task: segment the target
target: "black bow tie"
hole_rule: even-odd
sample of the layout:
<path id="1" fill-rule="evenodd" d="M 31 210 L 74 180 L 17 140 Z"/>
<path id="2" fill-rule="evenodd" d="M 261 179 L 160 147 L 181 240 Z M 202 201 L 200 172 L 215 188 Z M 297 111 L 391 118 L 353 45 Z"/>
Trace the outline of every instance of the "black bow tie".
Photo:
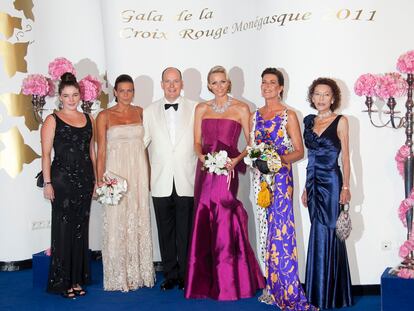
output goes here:
<path id="1" fill-rule="evenodd" d="M 173 103 L 175 104 L 165 104 L 164 107 L 165 105 L 165 110 L 167 110 L 171 107 L 173 107 L 176 112 L 178 109 L 178 103 Z"/>

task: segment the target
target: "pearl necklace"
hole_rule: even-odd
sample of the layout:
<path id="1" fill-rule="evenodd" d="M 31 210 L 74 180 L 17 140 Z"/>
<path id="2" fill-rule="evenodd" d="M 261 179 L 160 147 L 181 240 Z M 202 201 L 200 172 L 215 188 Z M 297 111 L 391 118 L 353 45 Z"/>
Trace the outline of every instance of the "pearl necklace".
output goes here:
<path id="1" fill-rule="evenodd" d="M 211 105 L 212 110 L 217 113 L 221 114 L 225 112 L 229 107 L 231 104 L 231 100 L 233 99 L 229 96 L 227 101 L 221 107 L 217 105 L 216 101 L 213 101 Z"/>
<path id="2" fill-rule="evenodd" d="M 331 112 L 333 111 L 329 110 L 323 113 L 318 113 L 317 117 L 321 119 L 327 118 L 333 113 Z"/>

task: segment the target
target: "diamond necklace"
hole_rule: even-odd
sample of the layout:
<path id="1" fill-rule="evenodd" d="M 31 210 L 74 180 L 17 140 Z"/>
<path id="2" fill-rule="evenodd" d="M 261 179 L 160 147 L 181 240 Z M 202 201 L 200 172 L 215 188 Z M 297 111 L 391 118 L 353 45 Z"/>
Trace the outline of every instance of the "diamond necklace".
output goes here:
<path id="1" fill-rule="evenodd" d="M 323 113 L 318 113 L 317 117 L 321 119 L 323 119 L 328 117 L 333 113 L 331 112 L 333 111 L 329 110 Z"/>
<path id="2" fill-rule="evenodd" d="M 231 103 L 232 98 L 229 96 L 228 95 L 228 99 L 221 107 L 217 105 L 216 101 L 214 100 L 211 105 L 212 110 L 217 113 L 221 114 L 225 112 L 229 107 Z"/>

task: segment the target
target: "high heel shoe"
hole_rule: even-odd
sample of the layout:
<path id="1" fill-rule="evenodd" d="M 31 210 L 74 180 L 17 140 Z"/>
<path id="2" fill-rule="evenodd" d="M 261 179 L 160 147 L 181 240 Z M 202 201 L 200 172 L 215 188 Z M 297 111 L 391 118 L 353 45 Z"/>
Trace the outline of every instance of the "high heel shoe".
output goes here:
<path id="1" fill-rule="evenodd" d="M 73 292 L 75 296 L 85 296 L 87 292 L 83 288 L 79 287 L 80 288 L 73 288 Z"/>
<path id="2" fill-rule="evenodd" d="M 72 289 L 69 289 L 61 293 L 61 296 L 68 299 L 74 299 L 76 294 L 75 295 L 75 291 L 71 288 Z"/>

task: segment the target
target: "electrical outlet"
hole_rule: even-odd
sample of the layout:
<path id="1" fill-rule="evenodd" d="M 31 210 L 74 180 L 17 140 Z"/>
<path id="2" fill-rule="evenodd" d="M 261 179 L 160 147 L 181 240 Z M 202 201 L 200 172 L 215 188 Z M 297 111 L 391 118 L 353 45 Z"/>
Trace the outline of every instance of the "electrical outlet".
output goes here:
<path id="1" fill-rule="evenodd" d="M 35 221 L 33 222 L 32 223 L 31 228 L 32 230 L 36 230 L 39 229 L 39 222 Z"/>
<path id="2" fill-rule="evenodd" d="M 36 230 L 50 228 L 51 224 L 51 221 L 49 220 L 44 220 L 40 221 L 33 221 L 32 224 L 31 228 L 32 230 Z"/>
<path id="3" fill-rule="evenodd" d="M 385 251 L 390 250 L 392 245 L 391 241 L 382 241 L 381 244 L 381 249 Z"/>

